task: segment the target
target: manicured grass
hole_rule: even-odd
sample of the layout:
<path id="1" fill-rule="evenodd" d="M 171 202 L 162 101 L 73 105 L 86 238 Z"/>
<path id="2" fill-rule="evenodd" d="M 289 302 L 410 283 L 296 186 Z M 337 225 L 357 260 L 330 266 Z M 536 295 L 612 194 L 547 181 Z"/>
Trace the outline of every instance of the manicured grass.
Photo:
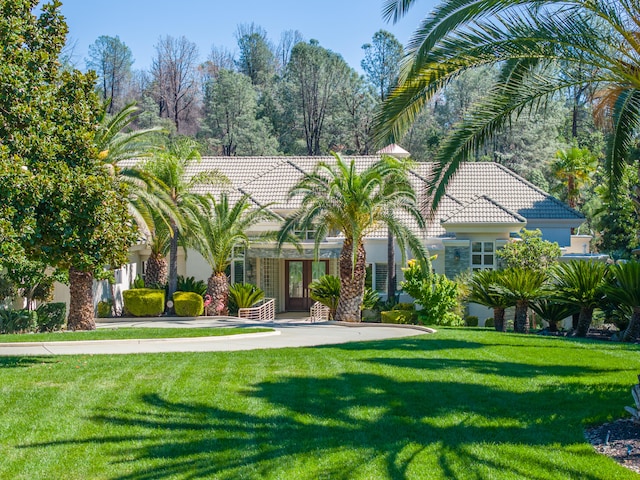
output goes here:
<path id="1" fill-rule="evenodd" d="M 148 339 L 171 338 L 185 338 L 234 335 L 250 333 L 271 332 L 272 328 L 150 328 L 144 328 L 124 327 L 122 328 L 103 328 L 92 331 L 60 332 L 25 334 L 14 334 L 0 335 L 0 343 L 77 341 L 96 340 Z"/>
<path id="2" fill-rule="evenodd" d="M 315 348 L 239 352 L 25 358 L 0 358 L 0 455 L 0 478 L 131 479 L 183 478 L 380 479 L 629 479 L 638 477 L 592 449 L 583 436 L 584 426 L 618 418 L 631 400 L 630 389 L 640 371 L 640 348 L 634 346 L 516 335 L 477 330 L 442 330 L 436 334 L 388 341 Z"/>

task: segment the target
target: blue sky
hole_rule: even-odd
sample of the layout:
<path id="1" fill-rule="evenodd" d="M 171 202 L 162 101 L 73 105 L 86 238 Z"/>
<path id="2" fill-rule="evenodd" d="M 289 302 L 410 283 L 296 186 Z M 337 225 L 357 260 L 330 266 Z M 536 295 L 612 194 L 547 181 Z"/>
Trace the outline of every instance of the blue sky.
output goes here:
<path id="1" fill-rule="evenodd" d="M 159 0 L 63 0 L 61 10 L 67 19 L 70 39 L 76 42 L 74 60 L 78 68 L 84 69 L 88 48 L 100 35 L 117 36 L 131 48 L 135 61 L 133 69 L 148 69 L 155 52 L 154 47 L 160 37 L 166 35 L 178 37 L 183 35 L 198 45 L 202 62 L 207 58 L 213 44 L 237 51 L 235 33 L 237 25 L 253 22 L 265 28 L 271 40 L 277 43 L 283 30 L 299 30 L 307 40 L 313 38 L 318 40 L 322 46 L 341 54 L 350 65 L 359 71 L 362 54 L 361 46 L 370 41 L 373 34 L 381 28 L 391 31 L 402 43 L 406 43 L 422 18 L 437 4 L 436 0 L 417 1 L 410 14 L 395 25 L 384 21 L 381 14 L 382 0 L 323 0 L 314 2 L 301 0 L 238 0 L 234 1 L 198 0 L 167 1 Z"/>

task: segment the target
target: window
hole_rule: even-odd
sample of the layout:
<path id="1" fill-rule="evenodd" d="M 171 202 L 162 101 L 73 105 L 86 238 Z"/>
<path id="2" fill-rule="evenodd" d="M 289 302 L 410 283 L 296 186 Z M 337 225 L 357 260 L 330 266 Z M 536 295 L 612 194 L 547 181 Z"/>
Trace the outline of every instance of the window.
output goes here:
<path id="1" fill-rule="evenodd" d="M 231 261 L 229 266 L 227 267 L 226 272 L 227 276 L 230 280 L 230 284 L 241 283 L 245 283 L 245 251 L 244 247 L 234 247 L 232 253 Z"/>
<path id="2" fill-rule="evenodd" d="M 495 253 L 494 242 L 472 242 L 471 247 L 471 266 L 472 270 L 493 270 L 495 267 Z"/>
<path id="3" fill-rule="evenodd" d="M 380 293 L 386 293 L 388 284 L 388 269 L 386 263 L 377 263 L 374 265 L 375 279 L 375 290 Z"/>
<path id="4" fill-rule="evenodd" d="M 314 230 L 305 230 L 303 231 L 294 231 L 294 235 L 300 239 L 302 241 L 314 241 L 316 237 L 316 231 Z"/>

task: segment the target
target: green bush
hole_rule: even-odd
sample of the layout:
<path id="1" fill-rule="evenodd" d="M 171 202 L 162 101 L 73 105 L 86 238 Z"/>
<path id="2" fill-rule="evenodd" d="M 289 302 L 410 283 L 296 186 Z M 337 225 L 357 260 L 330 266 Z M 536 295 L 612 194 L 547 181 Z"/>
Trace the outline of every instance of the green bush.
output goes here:
<path id="1" fill-rule="evenodd" d="M 134 316 L 142 317 L 151 316 L 159 316 L 164 310 L 165 298 L 165 294 L 163 290 L 159 290 L 142 288 L 136 288 L 122 292 L 124 303 L 124 308 L 126 312 Z"/>
<path id="2" fill-rule="evenodd" d="M 490 328 L 494 328 L 495 324 L 494 322 L 494 318 L 488 318 L 485 320 L 484 327 Z"/>
<path id="3" fill-rule="evenodd" d="M 467 316 L 465 319 L 465 326 L 470 327 L 477 327 L 479 323 L 479 320 L 477 316 Z"/>
<path id="4" fill-rule="evenodd" d="M 144 279 L 138 274 L 134 280 L 133 284 L 131 287 L 131 289 L 144 289 L 145 287 Z"/>
<path id="5" fill-rule="evenodd" d="M 113 301 L 110 300 L 106 301 L 102 301 L 98 302 L 97 307 L 97 317 L 100 318 L 106 318 L 111 317 L 112 313 L 112 302 Z"/>
<path id="6" fill-rule="evenodd" d="M 36 311 L 7 309 L 5 310 L 0 310 L 0 333 L 6 334 L 34 332 L 37 327 L 37 315 Z"/>
<path id="7" fill-rule="evenodd" d="M 391 311 L 385 311 L 381 312 L 381 323 L 398 324 L 416 324 L 416 313 L 406 310 L 393 310 Z"/>
<path id="8" fill-rule="evenodd" d="M 340 294 L 341 283 L 339 278 L 337 276 L 329 275 L 325 275 L 315 280 L 309 285 L 310 298 L 315 301 L 319 302 L 329 308 L 329 319 L 334 320 Z"/>
<path id="9" fill-rule="evenodd" d="M 173 296 L 174 308 L 176 315 L 186 317 L 194 317 L 202 315 L 204 311 L 204 301 L 202 296 L 194 292 L 175 292 Z"/>
<path id="10" fill-rule="evenodd" d="M 37 309 L 37 323 L 38 331 L 43 332 L 49 332 L 61 330 L 65 324 L 66 318 L 66 304 L 63 302 L 56 302 L 54 303 L 48 303 L 40 305 Z"/>
<path id="11" fill-rule="evenodd" d="M 379 305 L 380 301 L 380 297 L 377 291 L 373 290 L 369 287 L 365 287 L 361 308 L 363 310 L 374 310 Z"/>
<path id="12" fill-rule="evenodd" d="M 392 310 L 397 311 L 415 311 L 415 304 L 406 302 L 407 303 L 397 303 L 392 309 Z"/>

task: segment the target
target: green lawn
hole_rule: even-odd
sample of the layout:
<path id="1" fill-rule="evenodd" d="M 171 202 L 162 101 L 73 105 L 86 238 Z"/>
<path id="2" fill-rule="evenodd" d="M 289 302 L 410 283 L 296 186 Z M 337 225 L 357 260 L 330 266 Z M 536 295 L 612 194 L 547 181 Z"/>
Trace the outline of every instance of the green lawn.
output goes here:
<path id="1" fill-rule="evenodd" d="M 77 341 L 96 340 L 148 339 L 171 338 L 185 338 L 234 335 L 250 333 L 271 332 L 273 328 L 150 328 L 144 328 L 124 327 L 122 328 L 104 328 L 92 331 L 60 332 L 25 334 L 14 334 L 0 335 L 0 343 Z"/>
<path id="2" fill-rule="evenodd" d="M 316 348 L 239 352 L 0 359 L 0 456 L 0 478 L 131 479 L 183 478 L 376 479 L 612 479 L 639 478 L 607 458 L 596 454 L 583 437 L 583 426 L 620 417 L 631 400 L 630 389 L 640 371 L 640 349 L 635 346 L 514 335 L 478 330 L 443 330 L 436 334 L 397 340 Z"/>

